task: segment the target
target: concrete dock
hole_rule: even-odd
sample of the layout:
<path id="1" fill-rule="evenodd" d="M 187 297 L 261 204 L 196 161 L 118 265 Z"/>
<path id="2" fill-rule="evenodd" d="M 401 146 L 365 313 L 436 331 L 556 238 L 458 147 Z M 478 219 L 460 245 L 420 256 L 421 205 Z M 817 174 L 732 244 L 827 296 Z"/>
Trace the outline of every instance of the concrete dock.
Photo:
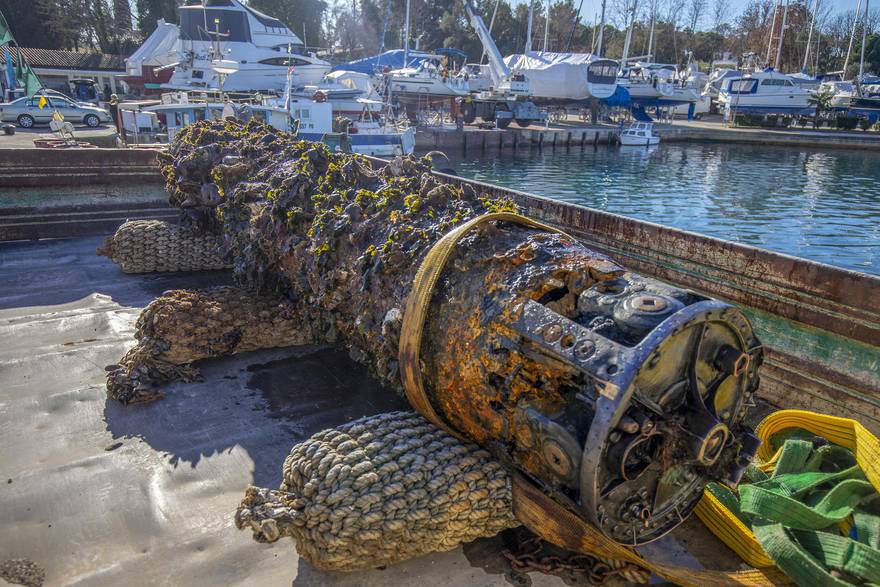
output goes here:
<path id="1" fill-rule="evenodd" d="M 463 130 L 431 127 L 418 129 L 416 135 L 416 148 L 420 150 L 445 150 L 462 149 L 467 152 L 529 147 L 549 148 L 596 145 L 613 143 L 618 129 L 612 125 L 592 125 L 565 123 L 547 126 L 533 125 L 524 128 L 512 125 L 506 129 L 483 129 L 469 125 Z"/>
<path id="2" fill-rule="evenodd" d="M 718 142 L 820 148 L 841 148 L 867 150 L 880 150 L 880 133 L 863 131 L 841 131 L 826 129 L 814 129 L 810 126 L 803 128 L 781 128 L 777 129 L 734 127 L 725 125 L 718 116 L 712 119 L 696 121 L 677 120 L 672 124 L 655 124 L 655 132 L 665 141 Z"/>
<path id="3" fill-rule="evenodd" d="M 513 124 L 506 129 L 483 129 L 468 125 L 462 130 L 444 127 L 418 128 L 416 135 L 416 149 L 423 150 L 477 152 L 501 149 L 579 147 L 616 143 L 619 126 L 611 124 L 587 124 L 571 115 L 567 122 L 545 125 L 533 125 L 523 128 Z M 880 133 L 861 131 L 814 130 L 810 127 L 773 129 L 734 127 L 726 125 L 718 115 L 699 121 L 676 120 L 671 124 L 654 123 L 654 131 L 665 141 L 716 142 L 822 148 L 843 148 L 869 150 L 880 150 Z"/>

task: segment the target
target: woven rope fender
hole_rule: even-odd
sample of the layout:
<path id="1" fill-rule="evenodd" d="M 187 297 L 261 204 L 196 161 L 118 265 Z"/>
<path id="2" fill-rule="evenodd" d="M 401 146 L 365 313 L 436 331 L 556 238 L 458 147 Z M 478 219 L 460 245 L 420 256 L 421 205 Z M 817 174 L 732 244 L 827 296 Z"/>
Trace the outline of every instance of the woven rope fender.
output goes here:
<path id="1" fill-rule="evenodd" d="M 162 397 L 158 385 L 178 379 L 190 381 L 198 377 L 198 370 L 190 364 L 201 359 L 231 355 L 260 349 L 308 344 L 312 342 L 312 327 L 302 307 L 284 298 L 258 295 L 233 287 L 219 287 L 206 290 L 174 290 L 154 300 L 140 315 L 136 324 L 137 345 L 127 352 L 119 364 L 108 366 L 107 385 L 108 396 L 126 404 L 150 401 Z"/>
<path id="2" fill-rule="evenodd" d="M 452 550 L 455 546 L 520 525 L 512 511 L 511 482 L 510 473 L 485 450 L 453 437 L 413 412 L 396 412 L 367 417 L 337 428 L 325 430 L 295 446 L 285 461 L 280 491 L 249 487 L 235 517 L 238 529 L 251 529 L 257 542 L 274 542 L 284 537 L 293 537 L 299 554 L 320 570 L 353 571 L 388 565 L 434 552 Z M 650 573 L 622 560 L 594 557 L 605 569 L 611 569 L 633 583 L 647 583 Z"/>
<path id="3" fill-rule="evenodd" d="M 337 428 L 326 430 L 295 446 L 283 466 L 283 481 L 279 491 L 250 487 L 236 514 L 236 526 L 252 529 L 257 542 L 273 542 L 285 536 L 293 537 L 299 554 L 320 570 L 352 571 L 388 565 L 433 552 L 451 550 L 460 544 L 519 525 L 512 514 L 510 477 L 507 471 L 484 450 L 471 443 L 463 443 L 412 412 L 395 412 L 365 418 Z"/>
<path id="4" fill-rule="evenodd" d="M 98 254 L 105 256 L 118 264 L 124 273 L 135 273 L 214 270 L 230 268 L 232 264 L 221 255 L 222 236 L 202 233 L 162 221 L 148 220 L 126 221 L 112 236 L 107 238 L 98 250 Z"/>

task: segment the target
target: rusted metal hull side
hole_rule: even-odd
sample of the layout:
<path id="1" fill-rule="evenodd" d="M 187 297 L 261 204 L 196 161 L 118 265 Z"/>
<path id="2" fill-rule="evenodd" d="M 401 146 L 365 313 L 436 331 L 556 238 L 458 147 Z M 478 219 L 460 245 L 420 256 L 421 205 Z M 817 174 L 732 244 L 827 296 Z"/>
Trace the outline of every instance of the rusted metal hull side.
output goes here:
<path id="1" fill-rule="evenodd" d="M 557 226 L 633 270 L 684 287 L 729 300 L 743 307 L 768 351 L 759 394 L 778 406 L 811 409 L 858 419 L 874 431 L 880 431 L 880 278 L 773 252 L 645 222 L 468 179 L 444 175 L 442 179 L 459 184 L 470 184 L 482 193 L 513 198 L 529 216 Z"/>

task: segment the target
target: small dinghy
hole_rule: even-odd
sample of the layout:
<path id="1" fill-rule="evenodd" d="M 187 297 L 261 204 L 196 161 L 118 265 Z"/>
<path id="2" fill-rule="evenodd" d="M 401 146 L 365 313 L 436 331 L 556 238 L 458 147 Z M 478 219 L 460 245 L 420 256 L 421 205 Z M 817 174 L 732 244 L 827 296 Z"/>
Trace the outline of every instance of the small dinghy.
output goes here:
<path id="1" fill-rule="evenodd" d="M 646 146 L 655 145 L 659 143 L 660 138 L 652 133 L 653 124 L 648 122 L 635 122 L 620 131 L 619 138 L 621 146 Z"/>

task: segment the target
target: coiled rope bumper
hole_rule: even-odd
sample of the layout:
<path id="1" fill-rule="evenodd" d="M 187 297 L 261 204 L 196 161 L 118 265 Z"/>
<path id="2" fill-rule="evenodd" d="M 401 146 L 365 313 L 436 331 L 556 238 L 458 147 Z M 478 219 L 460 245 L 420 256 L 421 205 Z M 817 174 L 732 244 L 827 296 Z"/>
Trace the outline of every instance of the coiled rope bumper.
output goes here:
<path id="1" fill-rule="evenodd" d="M 138 317 L 135 336 L 138 342 L 117 364 L 107 367 L 107 395 L 125 404 L 152 401 L 162 396 L 159 385 L 175 380 L 193 381 L 200 373 L 191 363 L 198 360 L 269 348 L 304 345 L 312 342 L 312 326 L 301 307 L 283 298 L 256 295 L 235 287 L 219 287 L 207 290 L 173 290 L 154 300 Z"/>
<path id="2" fill-rule="evenodd" d="M 232 264 L 221 254 L 222 236 L 204 234 L 163 221 L 149 220 L 126 221 L 98 248 L 97 252 L 118 264 L 124 273 L 135 273 L 214 270 L 231 268 Z"/>
<path id="3" fill-rule="evenodd" d="M 471 443 L 463 443 L 412 412 L 397 412 L 368 417 L 334 429 L 326 430 L 295 446 L 283 465 L 283 482 L 279 491 L 249 487 L 235 517 L 238 529 L 250 528 L 258 542 L 273 542 L 285 536 L 293 537 L 300 555 L 321 570 L 352 571 L 388 565 L 430 553 L 451 550 L 458 545 L 520 525 L 513 514 L 510 474 L 488 452 Z M 601 560 L 633 582 L 647 582 L 649 574 L 621 561 Z"/>

